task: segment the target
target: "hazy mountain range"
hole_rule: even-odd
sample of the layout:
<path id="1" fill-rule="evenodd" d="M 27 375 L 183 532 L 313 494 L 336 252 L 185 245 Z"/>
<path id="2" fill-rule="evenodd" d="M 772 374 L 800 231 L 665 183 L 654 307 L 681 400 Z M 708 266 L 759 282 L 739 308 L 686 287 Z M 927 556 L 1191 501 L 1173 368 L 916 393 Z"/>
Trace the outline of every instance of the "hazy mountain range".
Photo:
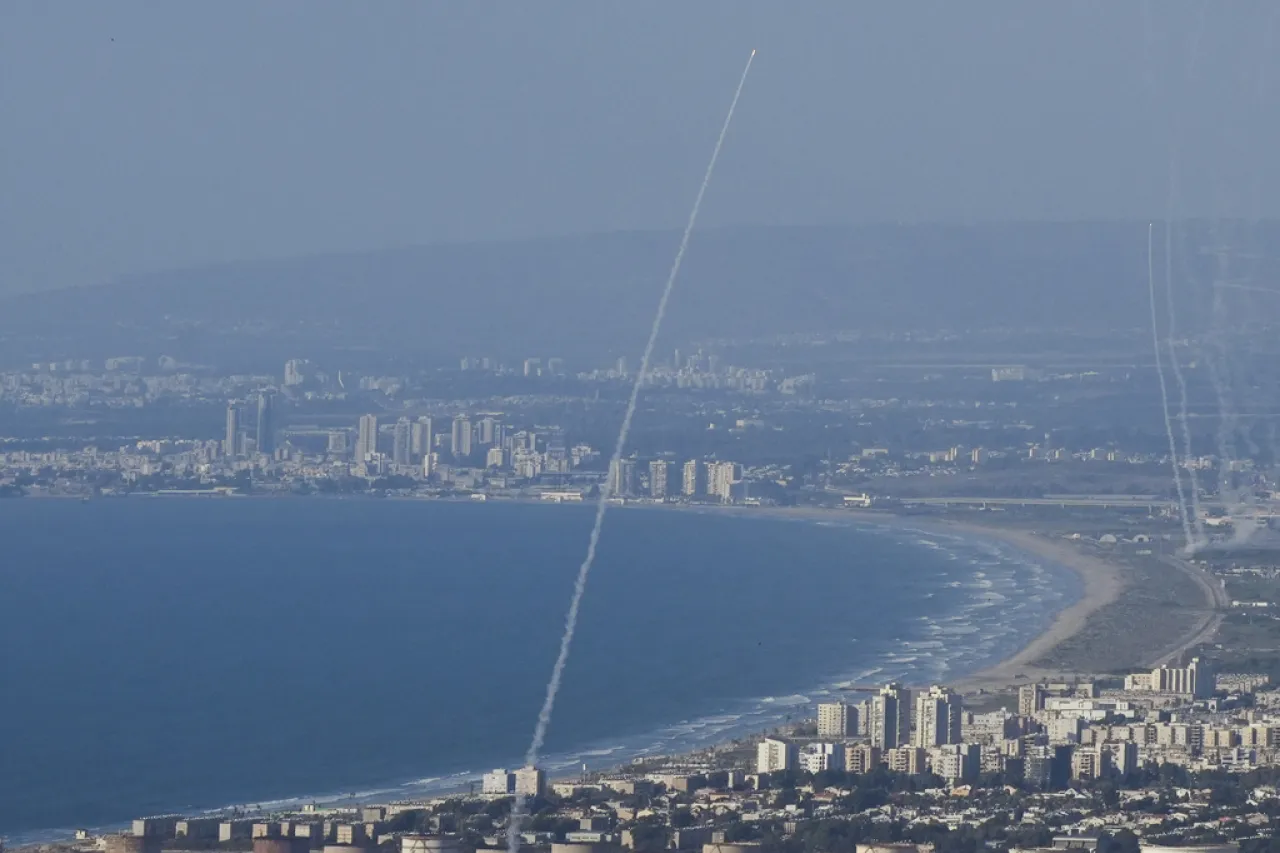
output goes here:
<path id="1" fill-rule="evenodd" d="M 314 348 L 401 349 L 451 358 L 464 354 L 563 356 L 577 358 L 639 353 L 680 236 L 674 232 L 640 232 L 518 242 L 457 244 L 230 264 L 127 277 L 108 284 L 17 296 L 0 301 L 0 343 L 6 356 L 166 354 L 210 362 L 245 346 L 270 355 L 306 355 Z M 678 345 L 701 339 L 852 329 L 956 329 L 1016 326 L 1067 329 L 1139 327 L 1149 322 L 1145 223 L 1047 223 L 990 225 L 907 225 L 734 229 L 695 233 L 667 318 L 662 340 Z M 1205 306 L 1215 260 L 1202 247 L 1223 242 L 1252 252 L 1234 268 L 1244 279 L 1264 286 L 1276 266 L 1258 248 L 1277 241 L 1275 226 L 1206 231 L 1207 225 L 1180 229 L 1173 252 L 1178 298 L 1193 317 Z M 1157 279 L 1163 282 L 1163 244 L 1156 243 Z"/>

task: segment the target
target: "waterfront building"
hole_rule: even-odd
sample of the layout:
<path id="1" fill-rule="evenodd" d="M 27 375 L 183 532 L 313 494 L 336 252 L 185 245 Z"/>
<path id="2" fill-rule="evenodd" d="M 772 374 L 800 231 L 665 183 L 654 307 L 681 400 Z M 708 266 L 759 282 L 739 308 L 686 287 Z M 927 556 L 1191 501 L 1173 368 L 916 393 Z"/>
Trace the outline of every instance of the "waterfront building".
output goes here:
<path id="1" fill-rule="evenodd" d="M 176 815 L 165 815 L 161 816 L 133 819 L 131 827 L 131 835 L 138 837 L 172 837 L 176 835 L 177 824 L 182 816 Z"/>
<path id="2" fill-rule="evenodd" d="M 652 460 L 649 467 L 650 485 L 650 496 L 656 499 L 663 499 L 667 497 L 668 493 L 669 472 L 671 467 L 670 463 L 664 460 Z"/>
<path id="3" fill-rule="evenodd" d="M 359 419 L 358 436 L 356 448 L 356 462 L 366 462 L 377 453 L 378 420 L 376 414 L 366 414 Z"/>
<path id="4" fill-rule="evenodd" d="M 681 493 L 687 497 L 695 497 L 702 496 L 706 491 L 706 467 L 698 460 L 689 460 L 683 465 L 682 488 Z"/>
<path id="5" fill-rule="evenodd" d="M 492 796 L 506 796 L 515 793 L 515 775 L 505 769 L 499 768 L 485 774 L 482 778 L 482 794 Z"/>
<path id="6" fill-rule="evenodd" d="M 465 415 L 459 414 L 454 419 L 452 426 L 452 452 L 455 457 L 465 458 L 470 456 L 472 451 L 472 425 L 470 421 Z"/>
<path id="7" fill-rule="evenodd" d="M 757 747 L 757 772 L 762 774 L 796 769 L 798 765 L 798 752 L 796 746 L 788 741 L 777 738 L 764 738 Z"/>
<path id="8" fill-rule="evenodd" d="M 225 455 L 233 458 L 239 455 L 240 410 L 234 401 L 227 405 L 223 451 Z"/>
<path id="9" fill-rule="evenodd" d="M 258 401 L 255 439 L 257 452 L 270 456 L 274 455 L 276 449 L 274 411 L 275 394 L 264 391 L 259 394 Z"/>
<path id="10" fill-rule="evenodd" d="M 857 722 L 858 714 L 857 709 L 843 702 L 818 704 L 817 727 L 817 733 L 820 738 L 844 738 L 857 734 Z"/>
<path id="11" fill-rule="evenodd" d="M 845 745 L 841 743 L 812 743 L 805 746 L 799 753 L 799 768 L 810 773 L 817 773 L 830 770 L 843 772 L 846 766 L 845 751 Z"/>
<path id="12" fill-rule="evenodd" d="M 871 717 L 869 735 L 873 745 L 883 750 L 902 746 L 907 743 L 910 731 L 911 703 L 911 692 L 897 683 L 891 683 L 882 688 L 879 694 L 872 699 Z"/>
<path id="13" fill-rule="evenodd" d="M 423 416 L 413 423 L 411 435 L 412 452 L 414 459 L 420 459 L 432 451 L 432 421 L 430 417 Z"/>
<path id="14" fill-rule="evenodd" d="M 960 743 L 962 739 L 963 710 L 960 696 L 946 688 L 934 685 L 927 693 L 922 693 L 916 698 L 915 729 L 913 740 L 915 746 L 925 748 Z"/>
<path id="15" fill-rule="evenodd" d="M 394 464 L 398 466 L 409 466 L 412 462 L 412 425 L 407 417 L 401 417 L 394 425 L 392 459 Z"/>
<path id="16" fill-rule="evenodd" d="M 175 838 L 205 839 L 212 840 L 216 839 L 218 835 L 219 819 L 215 817 L 205 817 L 203 818 L 185 818 L 178 821 L 175 825 Z"/>
<path id="17" fill-rule="evenodd" d="M 526 766 L 513 772 L 512 790 L 517 796 L 532 797 L 544 796 L 546 789 L 546 772 L 540 768 L 532 766 Z"/>
<path id="18" fill-rule="evenodd" d="M 631 459 L 618 459 L 611 462 L 609 473 L 609 491 L 613 496 L 626 497 L 635 493 L 635 461 Z"/>
<path id="19" fill-rule="evenodd" d="M 736 463 L 724 461 L 707 463 L 707 494 L 718 499 L 725 504 L 732 501 L 734 497 L 734 486 L 741 481 L 741 466 Z"/>
<path id="20" fill-rule="evenodd" d="M 852 706 L 856 713 L 856 718 L 854 722 L 855 728 L 854 735 L 862 737 L 869 737 L 870 733 L 873 702 L 871 698 L 867 698 Z"/>

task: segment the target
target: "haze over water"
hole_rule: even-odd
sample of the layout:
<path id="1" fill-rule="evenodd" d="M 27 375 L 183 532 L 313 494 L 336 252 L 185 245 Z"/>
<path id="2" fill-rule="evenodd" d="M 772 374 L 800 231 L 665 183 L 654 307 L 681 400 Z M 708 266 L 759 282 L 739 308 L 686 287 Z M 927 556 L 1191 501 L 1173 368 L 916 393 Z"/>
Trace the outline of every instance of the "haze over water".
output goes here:
<path id="1" fill-rule="evenodd" d="M 562 626 L 563 610 L 591 520 L 589 507 L 352 500 L 127 500 L 93 502 L 9 501 L 1 509 L 0 591 L 7 615 L 0 625 L 1 742 L 0 835 L 110 823 L 149 813 L 386 789 L 405 796 L 519 760 Z M 641 753 L 688 748 L 801 714 L 840 680 L 941 680 L 1010 654 L 1077 595 L 1075 578 L 1024 560 L 1001 545 L 907 531 L 677 512 L 618 511 L 610 515 L 546 752 L 551 767 L 585 759 L 600 768 Z"/>

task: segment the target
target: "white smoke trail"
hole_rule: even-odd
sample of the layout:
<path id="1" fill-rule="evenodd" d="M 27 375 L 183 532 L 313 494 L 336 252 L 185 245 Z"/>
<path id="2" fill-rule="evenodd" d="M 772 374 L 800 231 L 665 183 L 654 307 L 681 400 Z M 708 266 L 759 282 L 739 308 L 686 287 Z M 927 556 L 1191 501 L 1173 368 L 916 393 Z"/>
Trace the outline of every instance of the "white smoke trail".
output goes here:
<path id="1" fill-rule="evenodd" d="M 1218 499 L 1235 532 L 1237 528 L 1241 504 L 1240 491 L 1235 483 L 1237 418 L 1235 402 L 1231 389 L 1233 385 L 1230 354 L 1227 340 L 1231 323 L 1223 289 L 1216 286 L 1213 290 L 1210 327 L 1206 340 L 1206 364 L 1215 392 L 1219 408 L 1217 478 Z M 1228 271 L 1226 262 L 1220 253 L 1217 267 L 1218 275 L 1225 277 Z M 1212 235 L 1217 238 L 1217 228 Z"/>
<path id="2" fill-rule="evenodd" d="M 1231 289 L 1252 292 L 1280 295 L 1280 289 L 1274 288 L 1255 286 L 1234 282 L 1224 282 L 1221 281 L 1213 283 L 1213 287 Z"/>
<path id="3" fill-rule="evenodd" d="M 1186 498 L 1183 487 L 1176 443 L 1170 415 L 1167 385 L 1163 368 L 1156 305 L 1153 260 L 1153 223 L 1149 223 L 1148 233 L 1147 260 L 1148 283 L 1153 344 L 1165 425 L 1184 536 L 1187 547 L 1191 547 L 1193 543 L 1193 536 L 1189 520 Z"/>
<path id="4" fill-rule="evenodd" d="M 654 320 L 630 394 L 628 403 L 609 466 L 610 473 L 600 493 L 586 555 L 579 568 L 565 621 L 564 631 L 525 761 L 526 765 L 535 765 L 547 732 L 576 629 L 580 607 L 589 574 L 594 562 L 605 515 L 612 492 L 612 475 L 623 454 L 637 405 L 639 393 L 647 373 L 672 290 L 682 264 L 696 220 L 756 52 L 752 50 L 737 86 L 695 200 L 659 302 Z M 518 794 L 509 821 L 507 839 L 509 853 L 518 853 L 520 831 L 524 814 L 524 798 Z"/>
<path id="5" fill-rule="evenodd" d="M 1176 322 L 1172 281 L 1172 223 L 1174 162 L 1171 157 L 1170 172 L 1170 188 L 1165 223 L 1164 272 L 1167 319 L 1166 339 L 1175 380 L 1179 393 L 1179 417 L 1183 441 L 1183 458 L 1188 472 L 1191 501 L 1189 512 L 1190 527 L 1196 537 L 1187 543 L 1188 550 L 1193 552 L 1201 546 L 1205 539 L 1201 509 L 1200 492 L 1197 470 L 1192 460 L 1192 439 L 1189 422 L 1187 386 L 1180 365 L 1175 346 Z"/>

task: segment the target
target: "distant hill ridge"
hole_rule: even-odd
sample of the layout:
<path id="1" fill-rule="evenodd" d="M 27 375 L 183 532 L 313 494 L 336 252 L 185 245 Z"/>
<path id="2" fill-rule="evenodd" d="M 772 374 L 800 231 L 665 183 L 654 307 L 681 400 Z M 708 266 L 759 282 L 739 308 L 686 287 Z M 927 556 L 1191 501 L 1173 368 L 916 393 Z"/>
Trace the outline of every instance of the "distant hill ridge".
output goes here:
<path id="1" fill-rule="evenodd" d="M 12 297 L 0 302 L 0 336 L 50 337 L 117 345 L 179 321 L 197 322 L 208 331 L 259 325 L 309 335 L 326 328 L 335 340 L 460 352 L 591 354 L 639 350 L 679 237 L 675 231 L 623 233 L 496 243 L 454 244 L 228 264 L 127 277 L 109 284 Z M 1139 326 L 1147 322 L 1146 223 L 1082 222 L 1010 224 L 736 228 L 696 232 L 670 307 L 664 337 L 677 341 L 856 328 L 909 329 L 1026 326 L 1073 328 Z M 1180 229 L 1175 267 L 1207 280 L 1214 260 L 1198 250 L 1210 241 L 1205 225 Z M 1250 275 L 1265 277 L 1275 270 L 1266 250 L 1280 233 L 1275 223 L 1233 229 L 1254 255 Z M 1180 300 L 1202 301 L 1204 288 L 1181 284 Z"/>

